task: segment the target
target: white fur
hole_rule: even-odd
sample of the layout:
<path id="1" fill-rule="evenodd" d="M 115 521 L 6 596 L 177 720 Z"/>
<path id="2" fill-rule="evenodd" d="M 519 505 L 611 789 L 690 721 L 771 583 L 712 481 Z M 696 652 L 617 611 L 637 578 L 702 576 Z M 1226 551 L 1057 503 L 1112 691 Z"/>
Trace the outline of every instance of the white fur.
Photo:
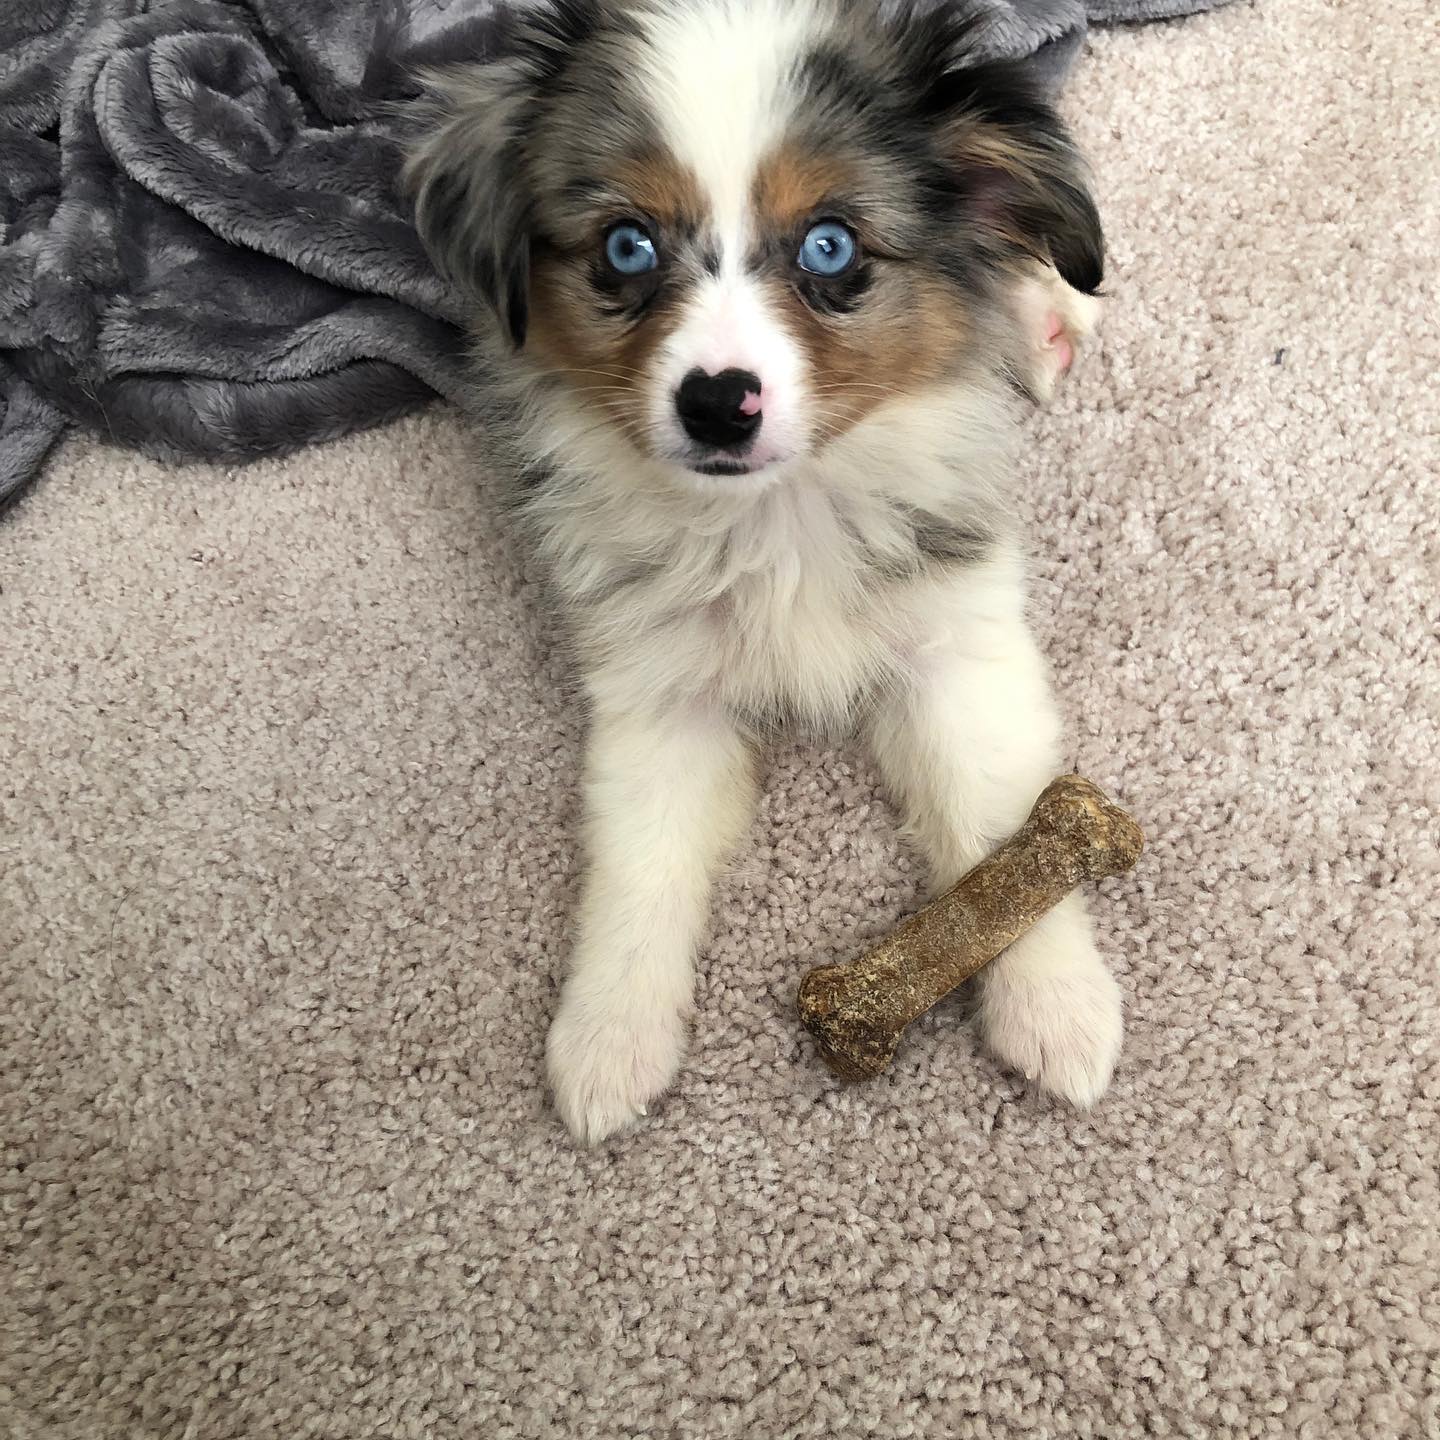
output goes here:
<path id="1" fill-rule="evenodd" d="M 1053 266 L 1036 266 L 1034 273 L 1023 281 L 1012 298 L 1021 333 L 1028 338 L 1022 378 L 1030 394 L 1039 401 L 1048 400 L 1084 341 L 1092 334 L 1099 319 L 1100 301 L 1067 285 Z M 1051 338 L 1052 318 L 1059 333 Z"/>
<path id="2" fill-rule="evenodd" d="M 876 687 L 902 683 L 924 614 L 936 603 L 928 583 L 878 599 L 862 552 L 899 553 L 910 537 L 898 527 L 892 501 L 970 517 L 999 517 L 998 485 L 1008 465 L 1010 401 L 997 389 L 939 389 L 893 402 L 827 449 L 737 481 L 704 479 L 640 457 L 618 437 L 610 441 L 562 400 L 549 399 L 535 415 L 531 434 L 575 485 L 551 485 L 532 506 L 543 549 L 562 589 L 580 603 L 605 574 L 636 562 L 656 567 L 644 586 L 622 592 L 578 618 L 591 695 L 604 707 L 674 708 L 701 694 L 738 713 L 793 715 L 814 726 L 844 729 Z"/>
<path id="3" fill-rule="evenodd" d="M 650 417 L 663 452 L 679 457 L 689 448 L 674 411 L 673 396 L 683 377 L 696 368 L 712 374 L 733 368 L 751 372 L 762 380 L 763 423 L 754 447 L 743 462 L 754 471 L 791 457 L 813 439 L 807 414 L 810 405 L 800 348 L 764 304 L 763 293 L 743 263 L 752 240 L 748 201 L 758 165 L 783 137 L 792 106 L 786 76 L 803 48 L 814 43 L 829 20 L 829 11 L 802 0 L 722 0 L 701 6 L 668 5 L 641 12 L 649 43 L 644 49 L 645 72 L 636 79 L 649 100 L 669 150 L 702 184 L 717 247 L 718 275 L 701 286 L 658 360 Z"/>
<path id="4" fill-rule="evenodd" d="M 723 250 L 721 275 L 698 286 L 684 317 L 669 337 L 656 361 L 650 402 L 652 426 L 661 439 L 658 451 L 681 458 L 690 446 L 680 426 L 673 398 L 684 377 L 695 368 L 714 375 L 731 368 L 750 372 L 761 380 L 762 425 L 752 449 L 744 457 L 747 466 L 755 471 L 793 456 L 814 438 L 805 419 L 809 406 L 801 349 L 768 307 L 759 286 L 726 260 Z"/>
<path id="5" fill-rule="evenodd" d="M 695 950 L 703 929 L 713 871 L 746 824 L 752 800 L 750 754 L 732 727 L 707 706 L 659 714 L 599 712 L 592 727 L 586 784 L 588 870 L 570 978 L 546 1049 L 550 1075 L 562 1116 L 576 1137 L 593 1143 L 643 1113 L 647 1102 L 669 1086 L 682 1056 Z"/>
<path id="6" fill-rule="evenodd" d="M 871 744 L 883 774 L 905 811 L 910 834 L 929 862 L 934 889 L 946 889 L 1020 826 L 1039 792 L 1060 768 L 1059 725 L 1041 658 L 1023 622 L 1020 576 L 993 565 L 956 586 L 950 610 L 936 615 L 923 676 L 909 691 L 887 698 L 870 725 Z M 1122 1032 L 1120 992 L 1097 952 L 1082 899 L 1068 897 L 981 973 L 981 1033 L 999 1058 L 1078 1106 L 1090 1106 L 1104 1092 L 1118 1054 Z"/>
<path id="7" fill-rule="evenodd" d="M 593 1143 L 636 1119 L 675 1076 L 683 1049 L 694 962 L 716 867 L 744 827 L 754 797 L 748 737 L 751 720 L 793 718 L 834 730 L 863 725 L 938 885 L 949 883 L 1014 829 L 1059 766 L 1058 725 L 1042 663 L 1024 624 L 1024 573 L 1003 500 L 1015 427 L 1008 388 L 985 375 L 886 403 L 844 436 L 819 448 L 805 427 L 805 379 L 794 346 L 739 273 L 753 168 L 783 130 L 786 66 L 821 21 L 812 5 L 781 0 L 716 0 L 716 4 L 654 8 L 648 87 L 676 154 L 704 180 L 724 244 L 723 266 L 671 341 L 655 416 L 686 369 L 740 366 L 763 377 L 769 464 L 744 478 L 703 478 L 640 451 L 562 392 L 542 385 L 523 393 L 525 443 L 552 472 L 526 510 L 572 617 L 593 720 L 587 771 L 587 876 L 571 970 L 548 1044 L 549 1074 L 561 1115 L 578 1138 Z M 1119 992 L 1099 961 L 1082 905 L 1068 901 L 990 967 L 980 1006 L 982 1031 L 997 1056 L 1079 1106 L 1094 1102 L 1107 1083 L 1121 1035 Z M 906 505 L 1001 537 L 983 564 L 920 567 L 909 581 L 885 575 L 885 560 L 915 558 Z M 1042 279 L 1023 305 L 1051 301 Z"/>
<path id="8" fill-rule="evenodd" d="M 939 885 L 951 882 L 1018 826 L 1046 781 L 1059 769 L 1058 726 L 1041 659 L 1024 625 L 1024 571 L 1013 543 L 985 563 L 870 595 L 857 546 L 885 547 L 887 499 L 995 518 L 992 486 L 1008 465 L 1007 403 L 1002 393 L 957 389 L 894 404 L 817 457 L 778 467 L 770 483 L 698 493 L 684 475 L 642 462 L 617 442 L 609 454 L 586 429 L 568 444 L 563 418 L 543 427 L 557 462 L 574 445 L 584 484 L 551 489 L 533 512 L 560 583 L 576 599 L 581 655 L 595 715 L 588 788 L 590 869 L 572 973 L 549 1046 L 549 1073 L 561 1112 L 575 1135 L 593 1143 L 636 1118 L 673 1077 L 680 1058 L 693 969 L 712 874 L 748 815 L 752 783 L 737 715 L 794 712 L 813 724 L 844 728 L 868 713 L 873 749 Z M 989 968 L 980 1009 L 982 1032 L 997 1056 L 1080 1107 L 1100 1097 L 1115 1062 L 1121 1031 L 1120 993 L 1098 957 L 1082 904 L 1069 901 Z M 582 600 L 595 574 L 625 558 L 655 565 L 643 583 L 588 611 Z"/>
<path id="9" fill-rule="evenodd" d="M 781 139 L 793 107 L 787 77 L 798 56 L 819 39 L 833 22 L 829 8 L 806 0 L 712 0 L 704 5 L 660 3 L 647 8 L 642 17 L 647 39 L 637 86 L 648 97 L 667 147 L 706 187 L 712 216 L 733 265 L 737 265 L 747 233 L 750 186 L 759 163 Z"/>

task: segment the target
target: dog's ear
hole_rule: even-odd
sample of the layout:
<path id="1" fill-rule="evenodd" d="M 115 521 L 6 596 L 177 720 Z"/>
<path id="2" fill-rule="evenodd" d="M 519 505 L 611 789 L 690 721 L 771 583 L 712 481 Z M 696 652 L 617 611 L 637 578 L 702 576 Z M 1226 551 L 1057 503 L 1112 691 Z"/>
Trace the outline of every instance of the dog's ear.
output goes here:
<path id="1" fill-rule="evenodd" d="M 1104 237 L 1097 209 L 1088 187 L 1084 166 L 1066 128 L 1033 75 L 1016 63 L 977 62 L 968 57 L 976 38 L 973 25 L 951 22 L 940 16 L 920 40 L 925 57 L 917 67 L 922 78 L 920 107 L 937 141 L 965 212 L 981 227 L 1009 246 L 1053 263 L 1068 285 L 1087 294 L 1097 291 L 1104 273 Z"/>
<path id="2" fill-rule="evenodd" d="M 947 118 L 944 141 L 963 197 L 977 221 L 1019 248 L 1053 264 L 1065 281 L 1075 289 L 1093 295 L 1104 276 L 1104 237 L 1098 211 L 1087 184 L 1083 164 L 1063 124 L 1049 104 L 1032 93 L 1008 66 L 999 72 L 968 77 L 968 98 Z"/>
<path id="3" fill-rule="evenodd" d="M 530 200 L 520 157 L 524 120 L 530 97 L 530 75 L 513 59 L 433 73 L 426 77 L 427 94 L 415 118 L 421 137 L 411 150 L 404 172 L 404 185 L 413 200 L 418 232 L 437 269 L 466 292 L 492 306 L 506 334 L 517 348 L 523 345 L 527 329 L 530 258 Z"/>
<path id="4" fill-rule="evenodd" d="M 534 10 L 502 12 L 494 60 L 433 72 L 425 77 L 426 93 L 414 117 L 419 137 L 406 164 L 403 181 L 414 202 L 416 222 L 423 243 L 444 275 L 493 307 L 502 327 L 517 348 L 524 345 L 528 324 L 533 201 L 524 161 L 524 144 L 543 94 L 563 75 L 576 47 L 602 24 L 606 0 L 552 0 Z"/>

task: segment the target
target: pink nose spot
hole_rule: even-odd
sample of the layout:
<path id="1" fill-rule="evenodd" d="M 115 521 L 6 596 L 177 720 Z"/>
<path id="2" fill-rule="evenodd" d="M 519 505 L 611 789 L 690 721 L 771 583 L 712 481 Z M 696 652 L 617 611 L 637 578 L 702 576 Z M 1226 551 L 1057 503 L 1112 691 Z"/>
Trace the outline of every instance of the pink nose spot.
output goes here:
<path id="1" fill-rule="evenodd" d="M 744 395 L 739 407 L 739 413 L 747 417 L 757 414 L 761 411 L 762 403 L 760 394 L 752 391 L 747 390 Z"/>

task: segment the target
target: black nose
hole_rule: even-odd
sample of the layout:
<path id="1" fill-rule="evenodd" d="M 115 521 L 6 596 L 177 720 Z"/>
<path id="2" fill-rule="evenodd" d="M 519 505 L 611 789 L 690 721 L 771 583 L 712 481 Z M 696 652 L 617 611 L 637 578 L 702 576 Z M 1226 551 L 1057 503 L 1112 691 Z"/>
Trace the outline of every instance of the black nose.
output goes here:
<path id="1" fill-rule="evenodd" d="M 698 443 L 719 449 L 740 450 L 749 444 L 761 426 L 762 417 L 759 408 L 762 381 L 752 373 L 736 369 L 729 369 L 711 376 L 698 368 L 686 375 L 675 395 L 676 410 L 687 434 Z"/>

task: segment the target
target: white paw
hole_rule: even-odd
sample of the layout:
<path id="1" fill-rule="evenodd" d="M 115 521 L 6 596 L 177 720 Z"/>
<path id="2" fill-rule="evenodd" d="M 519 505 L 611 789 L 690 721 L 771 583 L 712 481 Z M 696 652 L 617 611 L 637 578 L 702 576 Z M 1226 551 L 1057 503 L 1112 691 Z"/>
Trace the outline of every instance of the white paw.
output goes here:
<path id="1" fill-rule="evenodd" d="M 1100 301 L 1069 286 L 1052 266 L 1040 267 L 1021 284 L 1015 298 L 1025 341 L 1025 372 L 1021 378 L 1029 392 L 1039 401 L 1049 400 L 1058 381 L 1072 366 L 1081 342 L 1093 332 L 1100 313 Z"/>
<path id="2" fill-rule="evenodd" d="M 984 982 L 978 1020 L 985 1043 L 995 1056 L 1047 1090 L 1083 1110 L 1093 1105 L 1106 1090 L 1120 1050 L 1123 1030 L 1121 990 L 1093 949 L 1062 966 L 1048 956 L 1044 964 L 1007 964 L 1008 955 L 992 963 L 1000 968 Z"/>
<path id="3" fill-rule="evenodd" d="M 547 1041 L 547 1068 L 558 1111 L 572 1134 L 583 1143 L 593 1145 L 645 1115 L 648 1104 L 669 1087 L 679 1067 L 684 1048 L 686 1023 L 680 1011 L 622 991 L 607 992 L 590 985 L 582 992 L 572 980 L 565 989 Z"/>

